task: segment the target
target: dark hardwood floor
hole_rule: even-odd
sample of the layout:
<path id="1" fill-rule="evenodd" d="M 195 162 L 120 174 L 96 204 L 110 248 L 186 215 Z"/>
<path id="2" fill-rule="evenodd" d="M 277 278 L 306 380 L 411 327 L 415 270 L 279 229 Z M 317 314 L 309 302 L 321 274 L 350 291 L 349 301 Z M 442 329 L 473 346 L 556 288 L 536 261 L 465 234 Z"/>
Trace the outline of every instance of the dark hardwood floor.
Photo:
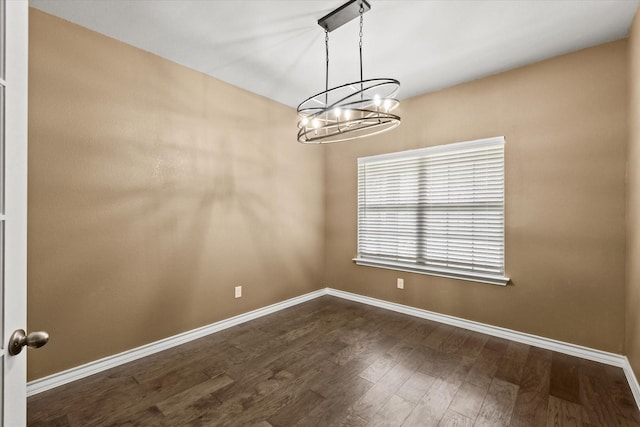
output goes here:
<path id="1" fill-rule="evenodd" d="M 31 397 L 28 401 L 28 425 L 33 426 L 275 426 L 640 426 L 640 416 L 622 370 L 558 353 L 331 297 L 326 296 Z"/>

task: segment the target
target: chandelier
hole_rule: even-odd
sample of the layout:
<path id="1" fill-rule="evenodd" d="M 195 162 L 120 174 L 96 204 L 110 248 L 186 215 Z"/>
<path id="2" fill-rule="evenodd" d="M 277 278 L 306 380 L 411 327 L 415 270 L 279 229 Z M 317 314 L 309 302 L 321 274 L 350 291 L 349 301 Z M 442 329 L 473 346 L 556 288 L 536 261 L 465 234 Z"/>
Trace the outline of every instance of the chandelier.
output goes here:
<path id="1" fill-rule="evenodd" d="M 363 14 L 372 8 L 366 0 L 351 0 L 318 20 L 318 24 L 325 30 L 326 69 L 325 90 L 304 100 L 297 108 L 298 119 L 298 128 L 297 141 L 303 143 L 330 143 L 350 140 L 378 134 L 393 129 L 400 124 L 401 118 L 391 112 L 400 104 L 396 98 L 400 85 L 399 80 L 388 78 L 363 79 L 362 52 L 363 22 Z M 329 88 L 329 33 L 358 16 L 360 17 L 359 52 L 360 80 Z"/>

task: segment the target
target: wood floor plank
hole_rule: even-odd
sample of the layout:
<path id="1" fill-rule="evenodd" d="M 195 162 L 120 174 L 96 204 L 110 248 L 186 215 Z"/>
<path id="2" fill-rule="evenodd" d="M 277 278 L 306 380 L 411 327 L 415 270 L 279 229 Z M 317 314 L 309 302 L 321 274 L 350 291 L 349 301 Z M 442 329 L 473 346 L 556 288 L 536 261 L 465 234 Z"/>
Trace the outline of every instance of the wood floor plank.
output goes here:
<path id="1" fill-rule="evenodd" d="M 180 369 L 167 372 L 164 376 L 155 378 L 138 386 L 135 390 L 135 395 L 136 399 L 132 400 L 133 404 L 128 408 L 121 407 L 119 411 L 123 419 L 134 419 L 139 416 L 147 416 L 150 409 L 154 407 L 158 403 L 175 395 L 190 389 L 206 381 L 210 380 L 210 377 L 198 370 L 186 370 Z"/>
<path id="2" fill-rule="evenodd" d="M 363 378 L 374 383 L 377 382 L 399 362 L 405 359 L 415 353 L 414 348 L 403 343 L 399 342 L 392 347 L 380 357 L 378 357 L 375 361 L 362 371 L 360 375 Z"/>
<path id="3" fill-rule="evenodd" d="M 362 353 L 371 354 L 368 353 L 377 342 L 379 340 L 387 340 L 387 342 L 393 338 L 375 330 L 363 336 L 340 351 L 334 356 L 333 361 L 339 365 L 344 365 L 350 361 L 358 358 Z"/>
<path id="4" fill-rule="evenodd" d="M 360 375 L 360 377 L 374 383 L 378 382 L 380 379 L 396 365 L 397 361 L 387 356 L 383 355 L 383 356 L 379 358 L 373 363 L 363 370 L 363 371 Z"/>
<path id="5" fill-rule="evenodd" d="M 129 376 L 113 375 L 113 370 L 108 370 L 99 374 L 90 376 L 73 382 L 72 386 L 64 387 L 60 387 L 43 392 L 28 399 L 28 408 L 32 409 L 31 414 L 35 420 L 52 415 L 59 415 L 77 409 L 81 409 L 102 403 L 102 395 L 113 394 L 120 395 L 125 399 L 139 386 L 133 377 Z M 95 400 L 87 401 L 86 396 L 96 392 L 100 391 Z"/>
<path id="6" fill-rule="evenodd" d="M 582 427 L 590 424 L 589 419 L 581 405 L 558 398 L 554 396 L 550 396 L 549 401 L 548 416 L 546 426 L 549 427 Z"/>
<path id="7" fill-rule="evenodd" d="M 303 418 L 296 423 L 297 427 L 308 426 L 324 426 L 337 425 L 342 420 L 347 418 L 348 414 L 348 409 L 366 393 L 374 384 L 357 376 L 349 380 L 339 383 L 331 392 L 326 395 L 323 401 L 314 408 Z"/>
<path id="8" fill-rule="evenodd" d="M 621 368 L 610 366 L 605 366 L 606 379 L 609 387 L 609 396 L 615 411 L 617 422 L 622 425 L 626 423 L 634 425 L 640 425 L 640 413 L 634 399 L 624 372 Z"/>
<path id="9" fill-rule="evenodd" d="M 216 425 L 245 425 L 262 421 L 267 419 L 292 400 L 301 392 L 301 387 L 294 375 L 286 371 L 278 371 L 268 378 L 243 391 L 223 401 L 220 406 L 202 415 L 200 419 Z"/>
<path id="10" fill-rule="evenodd" d="M 438 347 L 439 351 L 446 354 L 454 353 L 458 352 L 465 342 L 469 336 L 470 336 L 471 332 L 467 330 L 457 328 L 453 328 L 450 334 L 442 341 Z"/>
<path id="11" fill-rule="evenodd" d="M 125 414 L 124 415 L 108 425 L 116 426 L 139 427 L 149 426 L 160 427 L 170 427 L 172 424 L 170 420 L 167 420 L 165 416 L 161 413 L 157 407 L 153 406 L 133 413 Z"/>
<path id="12" fill-rule="evenodd" d="M 423 343 L 427 347 L 438 350 L 443 343 L 454 331 L 454 327 L 444 324 L 439 324 L 426 338 Z"/>
<path id="13" fill-rule="evenodd" d="M 266 360 L 275 360 L 279 359 L 281 355 L 290 353 L 292 349 L 301 347 L 308 343 L 313 341 L 315 337 L 321 334 L 321 322 L 315 319 L 312 324 L 302 327 L 303 331 L 296 334 L 283 334 L 276 338 L 268 340 L 261 340 L 260 343 L 256 343 L 251 351 L 244 351 L 252 356 L 245 360 L 239 365 L 235 366 L 240 369 L 233 370 L 228 366 L 223 370 L 233 377 L 242 372 L 243 365 L 253 360 L 259 360 L 259 364 Z"/>
<path id="14" fill-rule="evenodd" d="M 424 345 L 426 340 L 431 333 L 435 330 L 438 325 L 436 322 L 427 321 L 422 319 L 417 319 L 413 318 L 409 324 L 408 322 L 407 328 L 404 335 L 404 340 L 410 344 L 419 345 Z"/>
<path id="15" fill-rule="evenodd" d="M 374 418 L 377 412 L 415 372 L 421 363 L 421 359 L 417 357 L 419 350 L 412 350 L 408 357 L 403 360 L 398 362 L 358 401 L 350 409 L 351 413 L 360 418 L 367 420 Z"/>
<path id="16" fill-rule="evenodd" d="M 225 353 L 225 357 L 212 357 L 202 362 L 199 366 L 205 373 L 211 377 L 215 376 L 223 372 L 232 377 L 235 378 L 240 374 L 245 373 L 247 366 L 254 366 L 256 360 L 264 364 L 268 363 L 274 358 L 269 356 L 267 361 L 251 352 L 246 352 L 235 347 L 234 346 L 231 350 Z"/>
<path id="17" fill-rule="evenodd" d="M 550 389 L 549 394 L 560 399 L 579 404 L 581 404 L 580 395 L 578 371 L 579 361 L 575 358 L 555 351 L 552 356 L 550 378 Z"/>
<path id="18" fill-rule="evenodd" d="M 268 421 L 264 420 L 262 420 L 262 421 L 251 424 L 249 427 L 273 427 Z"/>
<path id="19" fill-rule="evenodd" d="M 403 340 L 398 342 L 384 354 L 394 360 L 400 361 L 408 357 L 415 348 L 415 346 L 410 344 Z"/>
<path id="20" fill-rule="evenodd" d="M 477 386 L 471 383 L 465 382 L 460 388 L 456 394 L 449 407 L 449 409 L 470 419 L 475 420 L 479 413 L 488 391 L 488 388 Z"/>
<path id="21" fill-rule="evenodd" d="M 456 353 L 445 353 L 426 347 L 420 350 L 422 351 L 424 361 L 419 368 L 419 371 L 436 377 L 449 374 L 455 371 L 462 362 L 463 359 L 467 359 L 462 354 Z"/>
<path id="22" fill-rule="evenodd" d="M 268 421 L 273 427 L 284 426 L 293 426 L 304 417 L 308 412 L 314 408 L 324 400 L 324 398 L 318 394 L 310 390 L 304 390 L 300 396 L 288 404 L 282 407 L 281 409 L 268 419 Z"/>
<path id="23" fill-rule="evenodd" d="M 253 360 L 250 364 L 238 365 L 234 366 L 234 369 L 222 371 L 223 375 L 229 372 L 229 376 L 233 375 L 234 385 L 216 392 L 216 397 L 223 401 L 227 400 L 238 394 L 249 389 L 260 383 L 268 383 L 269 378 L 277 377 L 278 373 L 283 371 L 290 373 L 297 377 L 297 373 L 315 371 L 322 367 L 328 367 L 332 366 L 327 354 L 320 350 L 315 349 L 311 347 L 301 348 L 293 347 L 287 351 L 284 350 L 266 357 L 262 360 Z M 218 371 L 212 372 L 207 371 L 211 376 L 220 375 Z M 244 366 L 244 370 L 241 370 L 238 374 L 238 368 Z"/>
<path id="24" fill-rule="evenodd" d="M 131 376 L 141 383 L 165 375 L 167 371 L 179 366 L 180 363 L 188 362 L 189 359 L 185 358 L 184 352 L 177 347 L 170 349 L 148 356 L 149 358 L 146 371 L 142 372 L 133 365 L 127 364 L 114 369 L 114 375 L 126 377 Z M 203 353 L 194 353 L 199 355 Z M 227 348 L 231 346 L 224 346 Z"/>
<path id="25" fill-rule="evenodd" d="M 341 427 L 366 427 L 368 423 L 365 419 L 359 417 L 354 415 L 348 415 L 347 417 L 338 424 Z"/>
<path id="26" fill-rule="evenodd" d="M 325 296 L 80 380 L 28 398 L 28 426 L 236 426 L 341 426 L 394 425 L 416 426 L 459 425 L 507 425 L 510 417 L 511 426 L 566 425 L 640 426 L 638 411 L 622 370 L 485 335 L 349 301 Z"/>
<path id="27" fill-rule="evenodd" d="M 600 375 L 588 375 L 582 371 L 579 375 L 579 386 L 580 400 L 585 411 L 588 415 L 590 422 L 596 425 L 617 425 L 615 413 L 611 399 L 611 392 L 604 377 L 605 374 L 603 369 Z"/>
<path id="28" fill-rule="evenodd" d="M 498 365 L 509 343 L 498 340 L 493 338 L 488 339 L 480 354 L 475 360 L 467 378 L 466 381 L 479 387 L 488 388 L 494 376 L 498 369 Z"/>
<path id="29" fill-rule="evenodd" d="M 549 395 L 548 396 L 549 388 L 551 360 L 552 351 L 536 348 L 531 348 L 524 368 L 511 420 L 511 425 L 515 427 L 538 426 L 546 424 Z"/>
<path id="30" fill-rule="evenodd" d="M 475 425 L 479 427 L 486 426 L 496 427 L 509 425 L 518 390 L 518 386 L 500 379 L 494 378 L 490 386 L 478 415 Z"/>
<path id="31" fill-rule="evenodd" d="M 139 384 L 137 389 L 141 391 L 146 395 L 156 392 L 160 394 L 166 394 L 168 389 L 175 392 L 183 390 L 193 385 L 198 384 L 210 378 L 203 370 L 195 369 L 186 369 L 182 366 L 178 366 L 165 369 L 161 376 L 159 372 L 147 378 L 142 382 L 136 380 Z M 133 378 L 140 377 L 137 373 Z"/>
<path id="32" fill-rule="evenodd" d="M 332 354 L 325 352 L 323 348 L 319 350 L 316 346 L 312 344 L 289 353 L 286 360 L 279 359 L 274 361 L 270 366 L 276 369 L 285 369 L 297 376 L 300 376 L 332 368 L 334 365 L 330 360 Z"/>
<path id="33" fill-rule="evenodd" d="M 402 425 L 406 427 L 421 426 L 438 426 L 446 411 L 461 385 L 455 382 L 451 382 L 445 378 L 438 378 L 435 382 L 426 395 L 418 402 L 413 410 Z"/>
<path id="34" fill-rule="evenodd" d="M 351 384 L 356 377 L 372 385 L 374 384 L 363 379 L 359 375 L 365 367 L 358 361 L 353 361 L 344 365 L 340 365 L 334 364 L 333 367 L 326 370 L 321 371 L 315 375 L 314 379 L 311 384 L 310 389 L 318 393 L 326 398 L 331 396 L 338 390 L 342 390 L 346 385 Z"/>
<path id="35" fill-rule="evenodd" d="M 94 394 L 97 388 L 96 384 L 92 390 L 83 390 L 84 395 L 80 394 L 73 398 L 68 400 L 66 410 L 71 425 L 85 425 L 84 419 L 91 419 L 96 424 L 105 424 L 114 416 L 113 409 L 118 408 L 119 413 L 138 410 L 137 401 L 131 398 L 131 394 L 135 392 L 137 385 L 132 377 L 128 377 L 133 382 L 123 382 L 127 378 L 108 379 L 105 383 L 104 387 L 95 399 L 87 400 L 85 396 Z"/>
<path id="36" fill-rule="evenodd" d="M 485 344 L 484 348 L 494 351 L 502 355 L 508 347 L 508 344 L 512 341 L 494 336 L 490 336 Z"/>
<path id="37" fill-rule="evenodd" d="M 396 395 L 406 400 L 412 402 L 417 402 L 421 400 L 435 382 L 436 378 L 430 375 L 424 374 L 420 372 L 416 372 L 397 390 Z"/>
<path id="38" fill-rule="evenodd" d="M 528 355 L 530 348 L 528 345 L 514 342 L 510 342 L 499 364 L 495 377 L 514 384 L 519 384 Z"/>
<path id="39" fill-rule="evenodd" d="M 455 369 L 451 370 L 443 371 L 422 399 L 420 400 L 403 425 L 408 426 L 437 426 L 459 390 L 468 374 L 473 363 L 473 359 L 462 357 Z"/>
<path id="40" fill-rule="evenodd" d="M 380 326 L 381 331 L 385 333 L 390 335 L 394 335 L 403 334 L 406 330 L 412 323 L 413 318 L 409 315 L 398 313 L 392 312 L 394 313 L 383 314 L 385 321 Z M 381 313 L 377 312 L 375 316 L 380 317 Z"/>
<path id="41" fill-rule="evenodd" d="M 158 409 L 159 413 L 165 417 L 163 419 L 166 425 L 171 426 L 187 424 L 191 422 L 202 414 L 206 414 L 221 406 L 221 402 L 212 394 L 205 394 L 190 401 L 191 402 L 186 402 L 178 407 L 175 411 L 165 415 Z M 161 420 L 157 417 L 153 419 L 153 423 L 146 422 L 148 423 L 145 425 L 154 425 Z"/>
<path id="42" fill-rule="evenodd" d="M 461 353 L 465 356 L 472 359 L 476 359 L 480 354 L 489 338 L 489 336 L 475 332 L 470 332 L 470 333 L 463 345 L 461 349 Z"/>
<path id="43" fill-rule="evenodd" d="M 55 418 L 50 419 L 46 421 L 41 420 L 39 421 L 33 421 L 29 423 L 30 426 L 35 427 L 70 427 L 71 425 L 68 419 L 67 415 L 62 415 L 62 416 Z"/>
<path id="44" fill-rule="evenodd" d="M 375 415 L 381 406 L 382 407 L 391 397 L 395 390 L 389 390 L 386 384 L 377 383 L 362 396 L 358 401 L 354 403 L 350 409 L 350 414 L 366 420 L 371 420 Z"/>
<path id="45" fill-rule="evenodd" d="M 437 427 L 471 427 L 474 423 L 474 419 L 469 418 L 462 415 L 450 409 L 446 411 L 443 417 Z"/>
<path id="46" fill-rule="evenodd" d="M 233 383 L 233 379 L 225 375 L 220 375 L 220 376 L 207 380 L 182 392 L 174 395 L 160 402 L 156 406 L 165 416 L 177 412 L 193 401 L 209 395 L 224 387 Z"/>
<path id="47" fill-rule="evenodd" d="M 326 399 L 324 396 L 312 391 L 310 385 L 313 384 L 315 377 L 313 371 L 309 372 L 301 376 L 279 388 L 266 399 L 264 399 L 258 409 L 264 414 L 272 413 L 276 414 L 280 412 L 287 415 L 296 421 L 302 418 L 312 410 L 321 405 Z M 298 413 L 295 417 L 291 417 L 291 412 Z M 273 408 L 279 408 L 278 412 L 274 412 Z M 292 425 L 293 421 L 286 424 Z M 242 420 L 234 420 L 234 422 Z"/>
<path id="48" fill-rule="evenodd" d="M 400 427 L 417 403 L 408 401 L 396 395 L 393 395 L 382 408 L 378 411 L 369 424 L 372 427 Z"/>

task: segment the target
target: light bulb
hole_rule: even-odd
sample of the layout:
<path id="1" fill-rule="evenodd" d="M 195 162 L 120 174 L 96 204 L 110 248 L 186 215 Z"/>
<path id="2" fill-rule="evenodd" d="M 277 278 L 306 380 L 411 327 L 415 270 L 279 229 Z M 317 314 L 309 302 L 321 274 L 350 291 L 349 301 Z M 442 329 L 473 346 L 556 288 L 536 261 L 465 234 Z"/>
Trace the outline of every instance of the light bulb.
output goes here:
<path id="1" fill-rule="evenodd" d="M 388 112 L 391 106 L 391 100 L 387 99 L 385 99 L 384 104 L 384 109 Z"/>
<path id="2" fill-rule="evenodd" d="M 341 113 L 341 109 L 338 107 L 337 106 L 334 110 L 335 116 L 339 118 Z"/>
<path id="3" fill-rule="evenodd" d="M 318 129 L 320 127 L 320 123 L 318 119 L 313 119 L 312 122 L 312 126 L 314 129 Z"/>
<path id="4" fill-rule="evenodd" d="M 301 122 L 302 126 L 305 126 L 306 127 L 309 121 L 307 117 L 304 117 Z"/>
<path id="5" fill-rule="evenodd" d="M 381 100 L 379 95 L 377 94 L 375 94 L 374 97 L 374 105 L 377 107 L 381 105 Z"/>
<path id="6" fill-rule="evenodd" d="M 344 114 L 344 118 L 347 120 L 349 120 L 351 115 L 351 111 L 349 110 L 345 110 Z"/>

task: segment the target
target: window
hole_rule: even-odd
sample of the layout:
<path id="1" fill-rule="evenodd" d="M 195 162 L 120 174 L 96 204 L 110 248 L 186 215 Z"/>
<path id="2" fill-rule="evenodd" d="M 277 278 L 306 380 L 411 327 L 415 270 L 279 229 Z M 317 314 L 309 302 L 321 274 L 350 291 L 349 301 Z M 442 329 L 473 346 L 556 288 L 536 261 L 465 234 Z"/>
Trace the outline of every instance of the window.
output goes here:
<path id="1" fill-rule="evenodd" d="M 504 276 L 504 137 L 491 138 L 368 157 L 358 159 L 358 255 L 354 260 L 357 264 L 409 271 L 504 285 L 510 280 Z"/>

